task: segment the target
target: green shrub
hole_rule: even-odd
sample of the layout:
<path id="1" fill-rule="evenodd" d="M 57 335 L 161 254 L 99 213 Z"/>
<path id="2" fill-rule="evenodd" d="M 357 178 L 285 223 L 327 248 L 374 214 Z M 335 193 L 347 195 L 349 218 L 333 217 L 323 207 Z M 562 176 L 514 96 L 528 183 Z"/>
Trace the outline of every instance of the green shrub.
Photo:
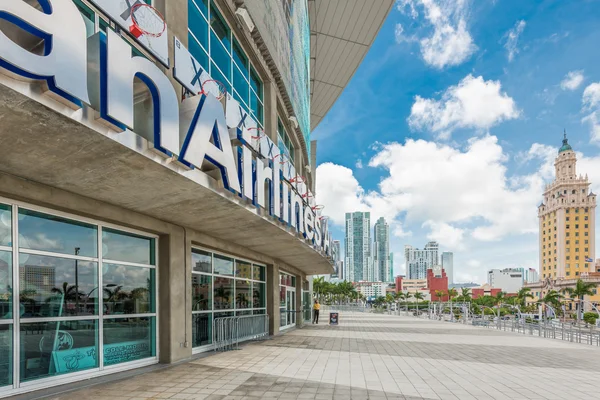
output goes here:
<path id="1" fill-rule="evenodd" d="M 595 312 L 585 312 L 583 316 L 583 321 L 590 325 L 595 325 L 598 317 L 598 314 Z"/>

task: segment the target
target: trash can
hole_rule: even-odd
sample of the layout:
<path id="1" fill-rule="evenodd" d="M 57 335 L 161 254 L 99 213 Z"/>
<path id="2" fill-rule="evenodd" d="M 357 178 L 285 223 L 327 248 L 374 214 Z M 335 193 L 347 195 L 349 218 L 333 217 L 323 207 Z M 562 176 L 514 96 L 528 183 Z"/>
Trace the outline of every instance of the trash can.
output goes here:
<path id="1" fill-rule="evenodd" d="M 337 312 L 330 312 L 329 317 L 329 325 L 338 325 L 339 321 L 339 313 Z"/>

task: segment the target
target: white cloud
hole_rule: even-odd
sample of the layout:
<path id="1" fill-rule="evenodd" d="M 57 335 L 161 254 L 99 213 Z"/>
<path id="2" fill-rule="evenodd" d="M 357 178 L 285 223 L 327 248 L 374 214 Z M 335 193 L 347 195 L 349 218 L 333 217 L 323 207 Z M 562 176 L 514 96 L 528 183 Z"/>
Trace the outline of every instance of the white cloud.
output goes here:
<path id="1" fill-rule="evenodd" d="M 590 85 L 585 88 L 582 99 L 582 111 L 589 113 L 582 118 L 582 122 L 590 124 L 590 141 L 596 143 L 600 143 L 600 82 L 590 84 Z"/>
<path id="2" fill-rule="evenodd" d="M 518 42 L 519 37 L 523 31 L 527 23 L 523 20 L 519 20 L 512 29 L 508 31 L 506 35 L 505 34 L 506 41 L 504 46 L 507 51 L 508 62 L 512 62 L 515 55 L 519 53 Z"/>
<path id="3" fill-rule="evenodd" d="M 566 74 L 564 78 L 561 82 L 560 85 L 563 90 L 574 90 L 578 88 L 582 84 L 584 80 L 583 70 L 579 70 L 575 71 L 571 71 Z"/>
<path id="4" fill-rule="evenodd" d="M 465 230 L 463 229 L 457 228 L 449 224 L 442 222 L 440 223 L 430 220 L 423 222 L 423 227 L 427 227 L 431 229 L 427 237 L 428 239 L 442 243 L 446 247 L 454 250 L 455 251 L 464 249 L 463 241 Z"/>
<path id="5" fill-rule="evenodd" d="M 467 29 L 468 0 L 449 1 L 445 0 L 400 0 L 397 8 L 414 19 L 418 18 L 417 6 L 423 7 L 424 18 L 434 30 L 426 37 L 421 38 L 420 43 L 422 57 L 427 64 L 439 69 L 449 66 L 458 65 L 467 60 L 478 49 Z M 400 33 L 397 25 L 395 34 L 397 41 L 404 38 L 402 25 Z"/>
<path id="6" fill-rule="evenodd" d="M 397 23 L 395 29 L 395 39 L 397 43 L 410 42 L 415 42 L 419 40 L 417 36 L 413 35 L 405 35 L 404 31 L 404 27 L 401 24 Z"/>
<path id="7" fill-rule="evenodd" d="M 382 168 L 389 174 L 380 182 L 378 190 L 365 192 L 348 168 L 330 163 L 321 164 L 317 170 L 317 201 L 326 206 L 325 211 L 337 225 L 343 226 L 345 212 L 360 211 L 372 211 L 372 221 L 383 215 L 390 223 L 392 231 L 399 237 L 410 235 L 404 230 L 412 225 L 429 229 L 429 237 L 439 241 L 443 247 L 461 248 L 466 240 L 489 241 L 498 240 L 508 235 L 537 232 L 537 209 L 545 181 L 539 173 L 514 177 L 508 176 L 505 164 L 508 158 L 494 135 L 470 139 L 467 149 L 458 149 L 451 146 L 423 140 L 407 140 L 405 144 L 393 143 L 381 145 L 379 151 L 370 161 L 369 166 Z"/>
<path id="8" fill-rule="evenodd" d="M 501 91 L 501 83 L 497 81 L 485 81 L 482 76 L 474 77 L 468 74 L 458 85 L 449 87 L 442 95 L 440 100 L 423 98 L 416 96 L 408 121 L 411 128 L 418 129 L 426 129 L 438 134 L 442 138 L 448 138 L 453 130 L 461 128 L 472 128 L 486 130 L 502 121 L 517 118 L 520 113 L 514 100 L 504 92 Z"/>
<path id="9" fill-rule="evenodd" d="M 355 167 L 359 169 L 362 169 L 363 167 L 363 163 L 361 159 L 358 159 L 355 164 Z"/>

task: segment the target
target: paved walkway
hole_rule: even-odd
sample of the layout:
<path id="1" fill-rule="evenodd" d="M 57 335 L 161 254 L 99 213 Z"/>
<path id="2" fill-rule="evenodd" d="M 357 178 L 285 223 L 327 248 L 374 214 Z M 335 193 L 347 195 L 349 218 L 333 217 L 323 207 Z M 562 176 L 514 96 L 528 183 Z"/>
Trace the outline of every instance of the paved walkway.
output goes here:
<path id="1" fill-rule="evenodd" d="M 271 340 L 246 345 L 241 350 L 221 353 L 184 364 L 120 381 L 92 387 L 53 398 L 62 400 L 73 399 L 269 399 L 476 399 L 572 399 L 597 398 L 600 366 L 600 348 L 596 347 L 457 324 L 416 319 L 409 317 L 368 314 L 342 314 L 340 326 L 310 325 Z"/>

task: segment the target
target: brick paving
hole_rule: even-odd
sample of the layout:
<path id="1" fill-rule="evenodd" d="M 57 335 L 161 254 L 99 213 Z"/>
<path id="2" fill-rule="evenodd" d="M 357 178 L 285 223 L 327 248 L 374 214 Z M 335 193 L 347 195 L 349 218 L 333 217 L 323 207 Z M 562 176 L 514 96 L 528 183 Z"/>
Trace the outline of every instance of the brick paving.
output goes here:
<path id="1" fill-rule="evenodd" d="M 222 353 L 119 381 L 99 385 L 49 398 L 58 400 L 111 399 L 323 399 L 573 399 L 597 397 L 597 373 L 600 369 L 600 348 L 596 347 L 446 322 L 419 320 L 412 317 L 353 313 L 340 313 L 341 326 L 311 325 L 262 342 L 246 344 L 241 350 Z"/>

